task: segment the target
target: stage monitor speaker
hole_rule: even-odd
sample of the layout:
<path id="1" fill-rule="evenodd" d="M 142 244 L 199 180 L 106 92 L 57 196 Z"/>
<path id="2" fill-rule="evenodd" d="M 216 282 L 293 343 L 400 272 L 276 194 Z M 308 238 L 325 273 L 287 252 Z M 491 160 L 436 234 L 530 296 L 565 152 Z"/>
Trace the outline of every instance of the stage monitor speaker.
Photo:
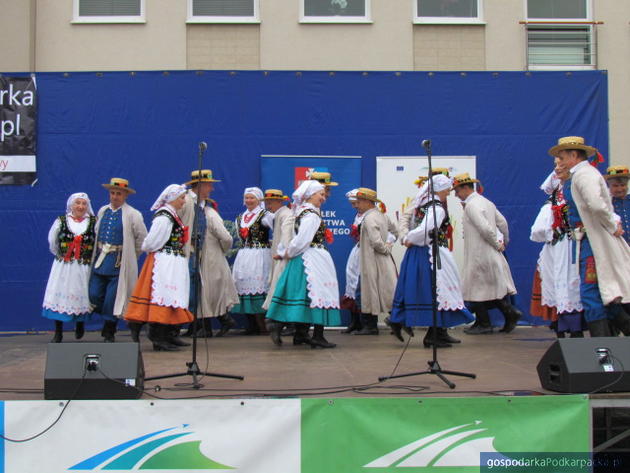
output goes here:
<path id="1" fill-rule="evenodd" d="M 144 383 L 144 370 L 142 358 L 138 343 L 106 343 L 77 342 L 73 343 L 48 343 L 44 388 L 45 399 L 135 399 L 141 396 Z"/>
<path id="2" fill-rule="evenodd" d="M 623 337 L 595 337 L 593 338 L 569 338 L 559 339 L 550 346 L 537 365 L 537 370 L 542 387 L 548 390 L 567 393 L 624 392 L 630 391 L 630 339 Z"/>

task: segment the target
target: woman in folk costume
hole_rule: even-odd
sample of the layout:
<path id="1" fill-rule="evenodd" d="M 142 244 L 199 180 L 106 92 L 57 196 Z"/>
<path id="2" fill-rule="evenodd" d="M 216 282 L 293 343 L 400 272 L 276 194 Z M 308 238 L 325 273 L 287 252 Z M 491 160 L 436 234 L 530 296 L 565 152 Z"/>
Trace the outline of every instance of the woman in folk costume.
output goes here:
<path id="1" fill-rule="evenodd" d="M 247 210 L 236 217 L 236 225 L 242 244 L 242 248 L 238 250 L 232 270 L 232 276 L 241 302 L 232 308 L 232 312 L 246 314 L 248 322 L 248 326 L 245 333 L 249 335 L 262 333 L 266 333 L 264 309 L 262 307 L 269 289 L 269 280 L 272 259 L 270 247 L 269 234 L 270 230 L 273 226 L 274 214 L 265 210 L 263 201 L 264 197 L 261 189 L 257 187 L 249 187 L 244 190 L 244 204 Z"/>
<path id="2" fill-rule="evenodd" d="M 453 344 L 460 341 L 448 335 L 446 328 L 474 321 L 474 317 L 465 307 L 462 295 L 458 270 L 448 244 L 450 222 L 445 203 L 451 188 L 451 179 L 441 174 L 433 176 L 432 181 L 434 194 L 430 196 L 429 181 L 422 186 L 413 202 L 416 211 L 409 231 L 403 241 L 407 248 L 403 259 L 394 297 L 393 307 L 390 322 L 395 336 L 400 339 L 400 331 L 403 327 L 428 326 L 429 328 L 423 341 L 424 347 L 431 347 L 435 341 L 436 347 L 449 347 Z M 437 223 L 438 248 L 441 265 L 437 271 L 437 333 L 433 334 L 433 303 L 431 273 L 434 262 L 432 244 L 434 222 Z M 432 209 L 435 208 L 435 220 Z"/>
<path id="3" fill-rule="evenodd" d="M 50 273 L 45 292 L 43 304 L 42 316 L 55 321 L 55 332 L 52 343 L 61 343 L 63 335 L 63 322 L 75 322 L 75 339 L 81 339 L 84 334 L 84 323 L 92 309 L 90 304 L 88 288 L 91 262 L 94 247 L 95 231 L 95 219 L 88 195 L 84 193 L 75 193 L 68 198 L 66 206 L 66 213 L 56 219 L 49 231 L 48 238 L 49 248 L 55 257 Z"/>
<path id="4" fill-rule="evenodd" d="M 334 263 L 324 243 L 332 241 L 332 235 L 320 216 L 320 208 L 325 200 L 325 186 L 315 180 L 309 180 L 303 182 L 293 194 L 293 209 L 295 217 L 294 236 L 287 247 L 279 246 L 276 259 L 288 259 L 287 265 L 279 279 L 266 318 L 279 322 L 296 323 L 296 331 L 293 341 L 294 345 L 306 343 L 313 347 L 332 348 L 337 346 L 324 338 L 324 325 L 340 325 L 339 298 L 338 285 Z M 308 330 L 312 323 L 314 327 L 313 337 L 309 339 Z"/>
<path id="5" fill-rule="evenodd" d="M 124 318 L 128 321 L 134 341 L 138 341 L 141 325 L 146 322 L 150 323 L 149 335 L 155 351 L 176 351 L 180 349 L 170 342 L 171 333 L 170 326 L 190 323 L 194 317 L 188 309 L 190 285 L 188 263 L 184 247 L 189 238 L 189 228 L 183 224 L 177 213 L 184 206 L 186 199 L 186 186 L 171 184 L 165 188 L 151 208 L 155 212 L 149 232 L 142 245 L 142 250 L 148 253 L 141 272 L 129 302 Z"/>
<path id="6" fill-rule="evenodd" d="M 572 260 L 574 246 L 568 220 L 567 206 L 564 198 L 562 186 L 568 175 L 559 175 L 560 171 L 553 171 L 540 187 L 549 197 L 532 226 L 530 240 L 544 244 L 539 256 L 535 273 L 530 311 L 533 315 L 551 321 L 559 339 L 563 337 L 567 331 L 572 338 L 582 337 L 585 326 L 580 298 L 580 284 L 578 268 Z"/>
<path id="7" fill-rule="evenodd" d="M 358 289 L 360 274 L 360 251 L 359 247 L 360 233 L 360 226 L 364 215 L 357 210 L 355 217 L 351 226 L 350 236 L 355 243 L 348 257 L 346 268 L 346 285 L 344 295 L 341 302 L 341 308 L 345 309 L 350 311 L 351 318 L 348 327 L 340 333 L 348 334 L 359 331 L 363 328 L 361 321 L 361 314 L 360 303 L 358 299 Z M 352 206 L 356 211 L 357 207 L 357 193 L 359 189 L 355 188 L 345 194 Z"/>

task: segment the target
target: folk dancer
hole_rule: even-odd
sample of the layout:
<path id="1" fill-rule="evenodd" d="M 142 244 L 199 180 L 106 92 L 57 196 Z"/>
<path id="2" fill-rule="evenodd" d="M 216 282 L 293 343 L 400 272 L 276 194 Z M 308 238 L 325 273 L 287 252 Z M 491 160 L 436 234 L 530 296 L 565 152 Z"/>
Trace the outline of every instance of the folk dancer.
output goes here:
<path id="1" fill-rule="evenodd" d="M 269 233 L 273 225 L 274 214 L 265 210 L 263 203 L 264 196 L 262 190 L 257 187 L 249 187 L 244 190 L 243 197 L 246 210 L 236 217 L 236 226 L 243 246 L 237 252 L 232 271 L 233 279 L 241 302 L 232 308 L 232 312 L 245 314 L 247 318 L 247 328 L 245 333 L 249 335 L 267 333 L 263 305 L 268 293 L 272 259 L 271 254 Z"/>
<path id="2" fill-rule="evenodd" d="M 274 214 L 271 245 L 271 252 L 272 258 L 277 255 L 277 250 L 280 244 L 288 245 L 292 235 L 291 231 L 294 221 L 291 210 L 286 204 L 290 199 L 279 189 L 267 189 L 264 193 L 264 201 L 266 210 Z M 268 310 L 279 277 L 286 265 L 286 260 L 282 259 L 273 259 L 269 279 L 269 290 L 263 305 L 263 310 Z M 281 345 L 282 341 L 281 337 L 284 324 L 274 322 L 267 318 L 268 331 L 274 344 Z M 293 334 L 291 330 L 288 334 Z"/>
<path id="3" fill-rule="evenodd" d="M 411 327 L 418 326 L 429 327 L 423 341 L 424 347 L 431 347 L 435 344 L 437 348 L 451 347 L 453 343 L 461 342 L 448 334 L 447 328 L 471 322 L 474 318 L 464 304 L 458 270 L 449 247 L 449 235 L 452 231 L 446 205 L 446 199 L 451 190 L 451 179 L 442 174 L 432 176 L 433 195 L 429 187 L 429 182 L 425 182 L 412 202 L 415 212 L 410 228 L 403 241 L 407 249 L 402 261 L 400 274 L 396 288 L 390 324 L 396 337 L 402 341 L 401 329 L 405 328 L 411 336 Z M 440 261 L 436 274 L 437 319 L 434 328 L 433 313 L 434 295 L 432 289 L 432 268 L 435 263 L 433 248 L 434 230 L 437 224 L 437 245 Z"/>
<path id="4" fill-rule="evenodd" d="M 564 199 L 562 186 L 568 176 L 559 170 L 551 173 L 540 187 L 549 197 L 539 213 L 531 229 L 530 240 L 544 244 L 537 262 L 532 293 L 531 314 L 549 321 L 558 338 L 563 338 L 567 332 L 571 338 L 583 337 L 584 324 L 580 294 L 579 272 L 572 258 L 574 247 L 568 220 L 567 205 Z"/>
<path id="5" fill-rule="evenodd" d="M 149 323 L 149 338 L 153 343 L 154 351 L 178 351 L 179 347 L 171 343 L 172 333 L 172 326 L 178 326 L 193 321 L 193 316 L 188 309 L 190 285 L 188 263 L 185 251 L 185 245 L 189 238 L 189 228 L 183 224 L 177 212 L 181 210 L 186 201 L 186 186 L 171 184 L 164 189 L 150 209 L 155 212 L 151 226 L 142 246 L 142 250 L 148 254 L 129 302 L 124 318 L 128 321 L 134 341 L 139 341 L 140 329 L 144 323 Z"/>
<path id="6" fill-rule="evenodd" d="M 98 211 L 95 231 L 97 236 L 89 284 L 89 292 L 90 300 L 94 307 L 94 312 L 100 314 L 104 320 L 101 334 L 105 342 L 114 342 L 118 321 L 123 317 L 130 296 L 138 278 L 138 258 L 142 252 L 141 247 L 147 234 L 147 230 L 141 213 L 126 202 L 129 196 L 137 192 L 129 186 L 128 180 L 120 178 L 111 178 L 109 184 L 102 184 L 109 192 L 109 204 L 102 207 Z"/>
<path id="7" fill-rule="evenodd" d="M 197 313 L 197 336 L 212 337 L 211 321 L 214 317 L 220 322 L 220 328 L 216 336 L 224 336 L 236 323 L 229 313 L 233 306 L 240 302 L 225 253 L 232 247 L 233 239 L 218 212 L 218 205 L 209 197 L 214 189 L 214 183 L 222 181 L 213 178 L 212 169 L 191 172 L 191 180 L 184 184 L 191 187 L 187 192 L 186 202 L 181 212 L 183 224 L 192 229 L 197 225 L 196 231 L 191 231 L 191 240 L 185 245 L 189 256 L 189 266 L 191 282 L 189 310 Z M 192 323 L 189 331 L 191 336 L 194 328 Z M 197 270 L 197 258 L 199 258 L 199 269 Z"/>
<path id="8" fill-rule="evenodd" d="M 341 302 L 341 308 L 350 311 L 350 322 L 347 328 L 340 333 L 348 334 L 361 331 L 363 327 L 361 321 L 361 313 L 360 304 L 358 298 L 358 287 L 360 275 L 360 253 L 359 249 L 360 231 L 360 226 L 363 219 L 363 214 L 357 210 L 357 196 L 358 188 L 345 193 L 350 205 L 357 211 L 351 225 L 350 236 L 355 243 L 351 250 L 346 263 L 346 285 L 344 295 Z"/>
<path id="9" fill-rule="evenodd" d="M 74 193 L 67 200 L 65 213 L 55 219 L 48 233 L 49 249 L 55 258 L 52 265 L 44 295 L 42 316 L 55 321 L 55 332 L 51 343 L 60 343 L 63 338 L 63 322 L 73 322 L 75 326 L 75 339 L 82 339 L 85 329 L 84 325 L 92 310 L 89 298 L 88 287 L 91 261 L 94 247 L 94 237 L 95 219 L 88 195 L 84 193 Z"/>
<path id="10" fill-rule="evenodd" d="M 280 245 L 275 258 L 289 260 L 277 283 L 267 315 L 273 321 L 284 323 L 296 323 L 296 330 L 293 340 L 293 345 L 308 344 L 313 348 L 335 348 L 335 344 L 328 341 L 324 336 L 324 326 L 338 326 L 341 322 L 339 310 L 339 291 L 334 264 L 325 244 L 332 242 L 332 235 L 320 216 L 320 209 L 325 199 L 325 187 L 317 181 L 309 180 L 303 182 L 293 194 L 293 212 L 295 216 L 294 235 L 287 247 Z M 313 337 L 309 338 L 308 331 L 311 324 L 314 325 Z"/>
<path id="11" fill-rule="evenodd" d="M 493 332 L 488 312 L 489 308 L 498 308 L 505 316 L 505 323 L 500 332 L 510 333 L 514 328 L 523 314 L 509 302 L 509 296 L 517 294 L 508 263 L 503 253 L 509 242 L 509 233 L 507 221 L 492 202 L 475 191 L 475 186 L 479 181 L 470 177 L 467 172 L 454 177 L 453 183 L 454 192 L 464 205 L 463 230 L 465 246 L 462 285 L 463 296 L 470 310 L 476 314 L 476 323 L 463 331 L 468 334 L 489 334 Z"/>
<path id="12" fill-rule="evenodd" d="M 564 189 L 565 197 L 568 207 L 568 218 L 576 243 L 576 262 L 579 266 L 580 280 L 580 293 L 585 317 L 591 337 L 611 336 L 609 322 L 625 335 L 630 335 L 630 317 L 623 309 L 621 304 L 630 303 L 630 249 L 623 237 L 623 229 L 618 217 L 615 216 L 609 192 L 604 179 L 595 166 L 590 165 L 588 158 L 597 154 L 596 148 L 585 144 L 584 138 L 576 136 L 559 138 L 558 144 L 549 149 L 549 154 L 555 158 L 556 165 L 561 171 L 570 172 L 570 179 Z"/>

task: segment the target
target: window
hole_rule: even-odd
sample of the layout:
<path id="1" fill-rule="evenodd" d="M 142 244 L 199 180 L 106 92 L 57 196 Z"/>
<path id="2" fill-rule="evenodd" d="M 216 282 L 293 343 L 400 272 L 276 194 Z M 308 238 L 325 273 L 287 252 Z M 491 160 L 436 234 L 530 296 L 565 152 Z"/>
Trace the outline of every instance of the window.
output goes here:
<path id="1" fill-rule="evenodd" d="M 300 0 L 300 22 L 307 23 L 371 23 L 370 8 L 370 0 Z"/>
<path id="2" fill-rule="evenodd" d="M 259 0 L 188 0 L 188 23 L 259 23 Z"/>
<path id="3" fill-rule="evenodd" d="M 145 0 L 74 0 L 73 23 L 145 23 Z"/>
<path id="4" fill-rule="evenodd" d="M 428 23 L 433 24 L 437 23 L 452 24 L 483 24 L 482 7 L 482 0 L 414 0 L 414 23 Z"/>
<path id="5" fill-rule="evenodd" d="M 527 19 L 526 23 L 527 43 L 527 64 L 529 69 L 592 69 L 596 66 L 595 29 L 594 22 L 592 21 L 590 0 L 526 0 Z"/>

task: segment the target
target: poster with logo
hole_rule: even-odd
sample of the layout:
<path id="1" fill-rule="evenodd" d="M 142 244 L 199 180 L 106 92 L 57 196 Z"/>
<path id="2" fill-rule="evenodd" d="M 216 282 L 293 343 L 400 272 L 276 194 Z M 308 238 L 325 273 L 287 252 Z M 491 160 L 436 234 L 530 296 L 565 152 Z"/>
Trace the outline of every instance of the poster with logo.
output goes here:
<path id="1" fill-rule="evenodd" d="M 345 195 L 348 191 L 361 185 L 361 156 L 304 156 L 264 155 L 261 159 L 261 177 L 263 189 L 273 188 L 280 189 L 290 197 L 295 189 L 304 180 L 309 179 L 311 172 L 330 172 L 332 182 L 337 184 L 330 187 L 331 191 L 330 196 L 322 207 L 322 217 L 328 228 L 332 230 L 334 241 L 328 247 L 336 267 L 341 298 L 345 289 L 345 267 L 349 253 L 355 243 L 350 236 L 351 227 L 356 213 L 349 203 Z"/>
<path id="2" fill-rule="evenodd" d="M 36 180 L 36 133 L 37 105 L 36 82 L 34 76 L 26 77 L 10 77 L 0 76 L 0 185 L 30 185 Z"/>

